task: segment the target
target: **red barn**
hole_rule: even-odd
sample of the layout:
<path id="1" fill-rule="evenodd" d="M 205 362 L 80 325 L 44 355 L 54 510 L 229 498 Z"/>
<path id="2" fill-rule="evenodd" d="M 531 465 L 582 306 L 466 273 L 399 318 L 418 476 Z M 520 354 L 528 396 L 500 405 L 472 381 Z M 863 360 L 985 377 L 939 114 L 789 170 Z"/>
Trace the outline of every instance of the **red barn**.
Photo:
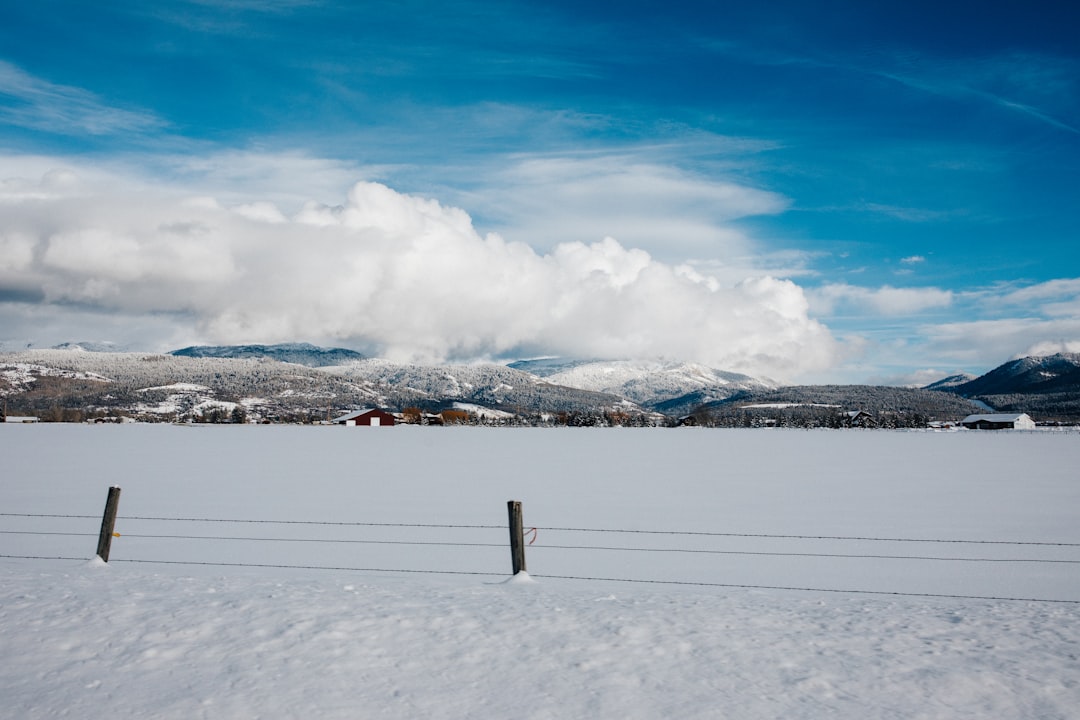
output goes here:
<path id="1" fill-rule="evenodd" d="M 351 426 L 391 426 L 395 425 L 396 420 L 394 415 L 388 412 L 377 409 L 365 409 L 352 412 L 334 419 L 333 423 Z"/>

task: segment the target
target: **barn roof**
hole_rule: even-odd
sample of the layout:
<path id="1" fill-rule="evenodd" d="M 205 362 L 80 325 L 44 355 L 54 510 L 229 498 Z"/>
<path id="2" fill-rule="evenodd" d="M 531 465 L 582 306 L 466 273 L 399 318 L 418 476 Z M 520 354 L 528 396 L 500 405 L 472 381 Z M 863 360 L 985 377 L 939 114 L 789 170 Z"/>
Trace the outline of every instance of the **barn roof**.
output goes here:
<path id="1" fill-rule="evenodd" d="M 384 412 L 374 408 L 364 408 L 364 409 L 352 411 L 334 419 L 330 422 L 337 423 L 347 422 L 348 420 L 352 420 L 372 412 Z"/>
<path id="2" fill-rule="evenodd" d="M 969 415 L 961 421 L 963 424 L 985 421 L 994 423 L 1015 422 L 1028 417 L 1026 413 L 1014 413 L 1010 414 L 977 414 Z"/>

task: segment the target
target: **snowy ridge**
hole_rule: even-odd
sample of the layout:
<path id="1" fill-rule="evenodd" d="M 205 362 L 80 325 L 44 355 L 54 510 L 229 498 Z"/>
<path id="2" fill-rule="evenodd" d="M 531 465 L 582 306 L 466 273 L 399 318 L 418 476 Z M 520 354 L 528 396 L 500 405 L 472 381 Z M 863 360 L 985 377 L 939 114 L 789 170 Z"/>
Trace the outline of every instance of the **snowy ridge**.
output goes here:
<path id="1" fill-rule="evenodd" d="M 34 384 L 38 378 L 45 377 L 61 378 L 75 380 L 88 380 L 93 382 L 104 383 L 110 382 L 109 378 L 94 372 L 82 371 L 51 367 L 45 364 L 31 363 L 12 363 L 0 365 L 0 377 L 9 385 L 8 389 L 0 388 L 0 396 L 17 393 L 25 390 Z"/>
<path id="2" fill-rule="evenodd" d="M 665 405 L 665 411 L 682 410 L 686 411 L 706 402 L 724 399 L 742 390 L 762 390 L 777 387 L 776 383 L 736 373 L 722 371 L 693 363 L 654 361 L 571 361 L 561 368 L 553 361 L 545 361 L 540 367 L 547 372 L 546 379 L 551 382 L 592 391 L 618 395 L 645 407 L 656 408 Z M 535 361 L 526 361 L 511 366 L 531 371 Z M 685 397 L 687 401 L 680 406 L 679 399 Z"/>
<path id="3" fill-rule="evenodd" d="M 1005 363 L 979 377 L 960 384 L 941 389 L 977 400 L 988 407 L 1000 412 L 1025 413 L 1042 422 L 1065 422 L 1074 423 L 1080 421 L 1080 354 L 1063 352 L 1051 355 L 1019 358 Z"/>
<path id="4" fill-rule="evenodd" d="M 963 395 L 1038 394 L 1067 392 L 1076 393 L 1080 390 L 1080 353 L 1058 353 L 1053 355 L 1021 358 L 1007 362 L 978 378 L 957 386 L 953 390 Z"/>
<path id="5" fill-rule="evenodd" d="M 327 402 L 363 405 L 383 402 L 382 388 L 359 380 L 345 380 L 313 368 L 261 359 L 192 358 L 149 353 L 82 352 L 64 348 L 0 354 L 0 392 L 15 396 L 33 412 L 63 404 L 99 411 L 114 409 L 142 416 L 196 416 L 207 409 L 229 410 L 241 405 L 254 411 L 251 420 L 266 417 L 325 415 Z M 69 382 L 60 388 L 38 388 L 37 376 Z"/>
<path id="6" fill-rule="evenodd" d="M 449 402 L 465 402 L 497 409 L 520 408 L 543 411 L 591 411 L 607 408 L 622 408 L 633 411 L 641 411 L 635 405 L 613 394 L 568 387 L 504 365 L 488 364 L 458 365 L 422 365 L 397 363 L 380 359 L 367 359 L 323 370 L 348 378 L 360 379 L 388 387 L 388 400 L 396 406 L 443 404 Z"/>
<path id="7" fill-rule="evenodd" d="M 341 364 L 346 362 L 363 359 L 363 355 L 352 350 L 341 348 L 323 348 L 307 343 L 284 343 L 273 345 L 203 346 L 193 346 L 173 351 L 171 355 L 198 358 L 226 358 L 243 359 L 262 358 L 311 367 L 321 367 Z"/>
<path id="8" fill-rule="evenodd" d="M 928 385 L 922 387 L 921 389 L 930 390 L 950 390 L 973 380 L 977 377 L 967 373 L 958 374 L 946 377 Z"/>
<path id="9" fill-rule="evenodd" d="M 52 349 L 61 350 L 66 350 L 78 352 L 123 352 L 127 349 L 112 342 L 87 342 L 66 342 L 52 347 Z"/>

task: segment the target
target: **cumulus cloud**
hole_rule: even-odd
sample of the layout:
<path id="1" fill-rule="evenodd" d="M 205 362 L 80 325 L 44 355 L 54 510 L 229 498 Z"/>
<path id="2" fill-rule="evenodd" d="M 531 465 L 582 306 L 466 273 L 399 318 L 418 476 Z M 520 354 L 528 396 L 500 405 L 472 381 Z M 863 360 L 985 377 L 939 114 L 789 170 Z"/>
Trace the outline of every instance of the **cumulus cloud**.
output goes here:
<path id="1" fill-rule="evenodd" d="M 307 340 L 345 344 L 397 360 L 444 361 L 545 354 L 596 357 L 685 359 L 785 379 L 830 365 L 837 347 L 827 328 L 809 317 L 809 304 L 801 288 L 790 281 L 758 276 L 732 284 L 683 266 L 671 266 L 612 237 L 558 243 L 545 252 L 495 234 L 480 234 L 465 211 L 369 182 L 356 183 L 339 206 L 310 202 L 292 213 L 262 198 L 232 203 L 158 186 L 133 189 L 131 179 L 89 184 L 71 178 L 62 188 L 22 182 L 6 196 L 0 185 L 0 299 L 17 288 L 20 297 L 41 296 L 43 308 L 146 319 L 149 313 L 187 332 L 193 341 L 221 343 Z M 155 329 L 153 336 L 178 336 Z"/>
<path id="2" fill-rule="evenodd" d="M 869 310 L 879 315 L 892 316 L 912 315 L 928 310 L 949 307 L 953 301 L 953 295 L 951 291 L 934 288 L 898 288 L 886 285 L 879 288 L 869 288 L 838 283 L 824 285 L 811 293 L 814 310 L 825 315 L 836 313 L 842 308 L 857 308 L 862 314 Z"/>

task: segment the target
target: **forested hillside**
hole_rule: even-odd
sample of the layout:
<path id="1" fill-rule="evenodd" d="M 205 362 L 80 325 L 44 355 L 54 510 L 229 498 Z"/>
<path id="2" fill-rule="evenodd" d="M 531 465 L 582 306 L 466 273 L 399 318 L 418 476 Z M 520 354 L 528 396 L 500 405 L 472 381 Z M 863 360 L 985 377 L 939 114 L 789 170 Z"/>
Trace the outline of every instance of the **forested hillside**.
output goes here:
<path id="1" fill-rule="evenodd" d="M 795 427 L 844 427 L 854 424 L 866 427 L 925 427 L 931 422 L 958 421 L 978 409 L 970 401 L 946 392 L 888 386 L 838 385 L 817 385 L 813 386 L 790 386 L 770 390 L 741 392 L 723 401 L 704 404 L 691 414 L 697 424 L 722 427 L 788 426 Z M 868 417 L 852 418 L 849 413 L 864 412 Z"/>
<path id="2" fill-rule="evenodd" d="M 9 414 L 35 415 L 47 420 L 78 420 L 96 417 L 123 416 L 143 420 L 191 419 L 213 412 L 230 416 L 240 407 L 237 417 L 250 414 L 257 418 L 299 420 L 324 417 L 329 409 L 383 403 L 383 390 L 374 383 L 331 375 L 310 368 L 266 360 L 191 358 L 141 353 L 105 353 L 64 350 L 37 350 L 0 355 L 0 390 L 6 398 Z"/>
<path id="3" fill-rule="evenodd" d="M 1053 355 L 1021 358 L 1006 362 L 980 377 L 943 389 L 984 403 L 1002 412 L 1023 412 L 1044 423 L 1075 423 L 1080 421 L 1080 353 L 1058 353 Z"/>

